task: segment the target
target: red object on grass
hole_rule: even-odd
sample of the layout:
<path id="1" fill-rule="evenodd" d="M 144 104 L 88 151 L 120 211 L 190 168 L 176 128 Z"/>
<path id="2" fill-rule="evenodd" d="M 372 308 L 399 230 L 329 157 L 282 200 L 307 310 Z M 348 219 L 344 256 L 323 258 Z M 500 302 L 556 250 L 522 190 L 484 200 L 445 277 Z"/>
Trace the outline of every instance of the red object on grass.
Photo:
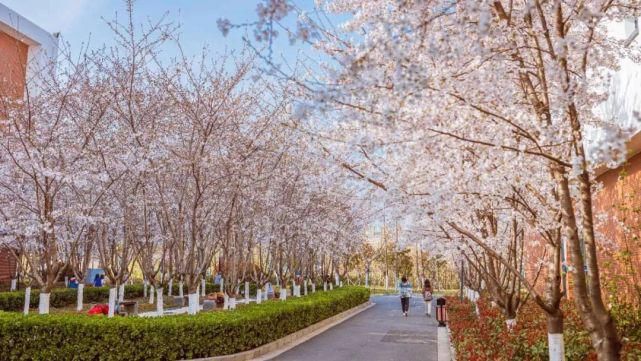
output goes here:
<path id="1" fill-rule="evenodd" d="M 109 306 L 106 304 L 98 304 L 94 306 L 88 311 L 89 316 L 90 315 L 97 315 L 101 314 L 108 315 Z"/>

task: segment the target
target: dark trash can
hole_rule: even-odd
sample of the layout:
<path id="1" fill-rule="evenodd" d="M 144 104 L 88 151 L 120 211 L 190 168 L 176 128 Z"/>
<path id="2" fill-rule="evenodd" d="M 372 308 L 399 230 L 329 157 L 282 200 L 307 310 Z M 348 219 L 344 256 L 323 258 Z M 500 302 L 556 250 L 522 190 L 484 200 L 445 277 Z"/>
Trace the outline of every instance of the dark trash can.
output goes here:
<path id="1" fill-rule="evenodd" d="M 436 300 L 436 319 L 438 322 L 438 326 L 441 327 L 445 327 L 448 320 L 446 301 L 446 299 L 442 297 L 441 297 Z"/>

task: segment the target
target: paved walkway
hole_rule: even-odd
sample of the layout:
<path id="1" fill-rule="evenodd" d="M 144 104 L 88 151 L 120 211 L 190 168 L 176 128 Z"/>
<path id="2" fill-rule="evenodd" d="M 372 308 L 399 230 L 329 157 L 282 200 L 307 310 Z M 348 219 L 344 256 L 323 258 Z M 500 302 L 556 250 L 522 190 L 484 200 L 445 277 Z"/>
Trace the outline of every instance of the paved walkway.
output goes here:
<path id="1" fill-rule="evenodd" d="M 434 306 L 433 315 L 430 319 L 424 315 L 424 301 L 415 297 L 411 301 L 411 305 L 409 317 L 402 317 L 399 296 L 375 296 L 371 299 L 377 305 L 365 311 L 273 359 L 279 361 L 361 361 L 437 361 L 437 324 L 434 318 Z"/>

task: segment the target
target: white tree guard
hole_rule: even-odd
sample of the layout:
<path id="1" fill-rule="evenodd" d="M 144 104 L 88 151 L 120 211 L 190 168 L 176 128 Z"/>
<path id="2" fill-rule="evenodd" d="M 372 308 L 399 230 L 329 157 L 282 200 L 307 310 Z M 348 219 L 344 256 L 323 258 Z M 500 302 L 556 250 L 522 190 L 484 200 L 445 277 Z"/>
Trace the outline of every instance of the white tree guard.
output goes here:
<path id="1" fill-rule="evenodd" d="M 117 296 L 117 289 L 115 288 L 111 288 L 109 289 L 108 310 L 108 317 L 111 318 L 114 316 L 116 300 Z"/>
<path id="2" fill-rule="evenodd" d="M 549 361 L 565 361 L 565 351 L 563 334 L 552 334 L 548 333 L 549 357 Z"/>
<path id="3" fill-rule="evenodd" d="M 512 331 L 516 325 L 517 324 L 517 320 L 515 319 L 508 319 L 504 322 L 506 322 L 506 327 L 507 325 L 508 330 Z"/>
<path id="4" fill-rule="evenodd" d="M 78 284 L 77 293 L 77 305 L 76 310 L 78 311 L 82 311 L 83 307 L 84 287 L 84 283 L 80 283 Z"/>
<path id="5" fill-rule="evenodd" d="M 125 284 L 123 284 L 119 286 L 118 302 L 123 302 L 125 297 Z"/>
<path id="6" fill-rule="evenodd" d="M 200 307 L 199 304 L 199 294 L 197 293 L 190 293 L 188 296 L 188 314 L 191 315 L 196 315 L 198 312 Z"/>
<path id="7" fill-rule="evenodd" d="M 25 292 L 25 300 L 23 310 L 24 315 L 28 315 L 30 306 L 30 299 L 31 291 L 31 287 L 26 287 Z"/>
<path id="8" fill-rule="evenodd" d="M 49 314 L 50 294 L 51 293 L 40 293 L 39 296 L 39 314 Z"/>
<path id="9" fill-rule="evenodd" d="M 164 312 L 164 302 L 163 295 L 164 291 L 162 287 L 159 287 L 156 291 L 157 295 L 156 310 L 158 316 L 163 316 Z"/>

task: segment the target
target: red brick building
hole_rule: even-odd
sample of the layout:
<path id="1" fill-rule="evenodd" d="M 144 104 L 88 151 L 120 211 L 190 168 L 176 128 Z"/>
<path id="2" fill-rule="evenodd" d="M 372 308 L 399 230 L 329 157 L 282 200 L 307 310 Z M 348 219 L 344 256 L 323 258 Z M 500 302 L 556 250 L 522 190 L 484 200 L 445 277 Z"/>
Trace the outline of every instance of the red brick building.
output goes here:
<path id="1" fill-rule="evenodd" d="M 19 99 L 24 97 L 31 74 L 39 68 L 56 57 L 57 53 L 58 35 L 49 33 L 0 3 L 0 98 L 5 98 Z M 0 283 L 8 283 L 10 279 L 16 276 L 16 262 L 9 250 L 0 248 Z M 3 108 L 3 102 L 0 101 L 0 118 L 7 113 Z M 0 232 L 4 228 L 0 217 Z"/>

